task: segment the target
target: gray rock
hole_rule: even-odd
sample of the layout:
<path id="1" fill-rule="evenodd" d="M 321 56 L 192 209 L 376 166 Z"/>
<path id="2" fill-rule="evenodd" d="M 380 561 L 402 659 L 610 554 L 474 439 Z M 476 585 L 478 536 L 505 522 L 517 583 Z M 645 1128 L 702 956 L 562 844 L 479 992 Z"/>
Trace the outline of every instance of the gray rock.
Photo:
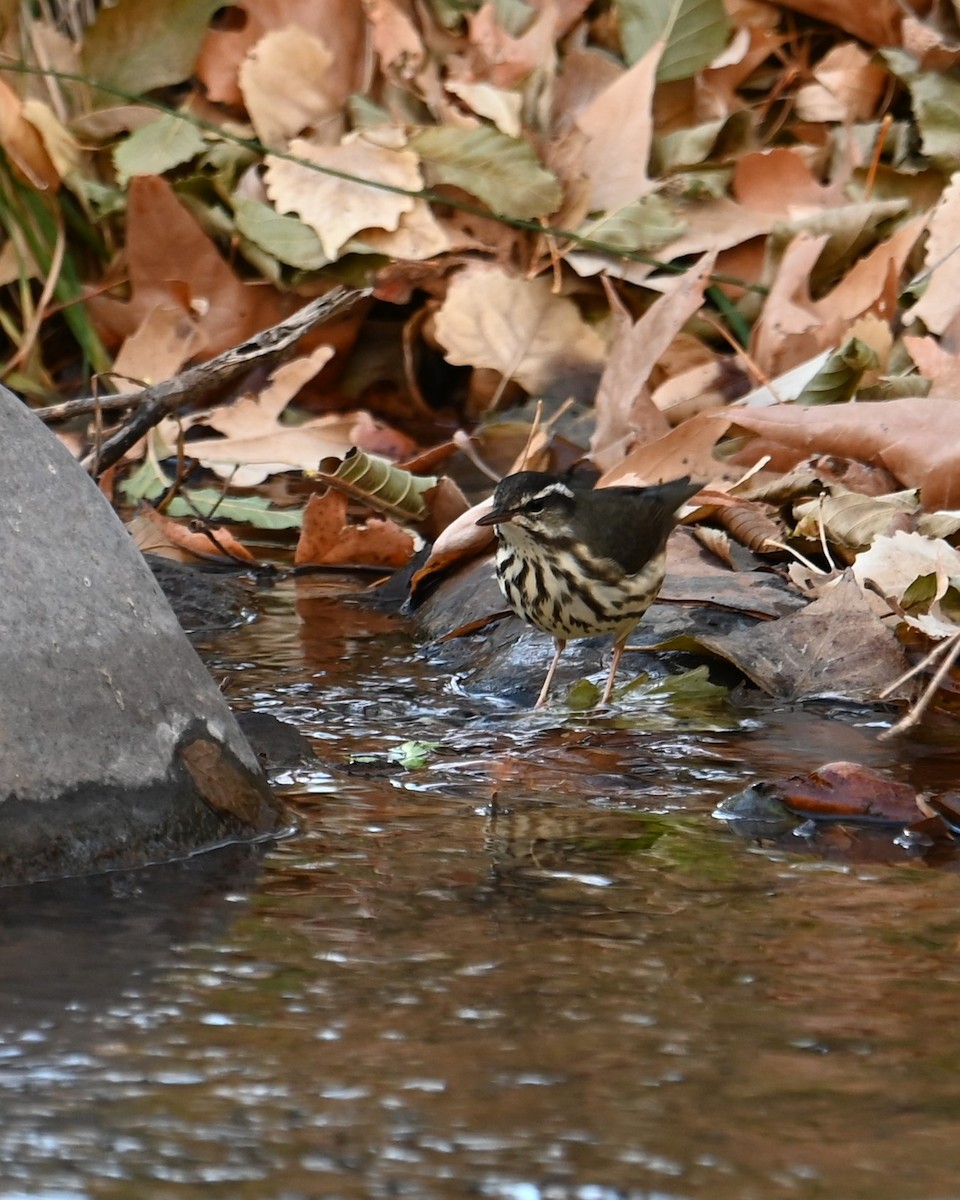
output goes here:
<path id="1" fill-rule="evenodd" d="M 218 845 L 273 835 L 285 827 L 286 819 L 224 700 L 187 640 L 149 569 L 102 494 L 71 456 L 14 395 L 0 387 L 0 558 L 4 581 L 0 594 L 0 884 L 166 861 Z"/>

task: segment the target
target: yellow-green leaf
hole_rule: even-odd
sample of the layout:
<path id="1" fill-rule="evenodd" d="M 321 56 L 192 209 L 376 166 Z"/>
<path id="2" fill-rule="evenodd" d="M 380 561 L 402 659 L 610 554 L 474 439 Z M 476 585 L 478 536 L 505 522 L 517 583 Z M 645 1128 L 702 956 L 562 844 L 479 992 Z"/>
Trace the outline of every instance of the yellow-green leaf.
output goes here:
<path id="1" fill-rule="evenodd" d="M 150 174 L 162 175 L 167 171 L 190 161 L 205 149 L 204 139 L 193 123 L 174 114 L 165 114 L 138 129 L 116 147 L 113 154 L 114 164 L 120 183 L 125 184 L 133 175 Z"/>
<path id="2" fill-rule="evenodd" d="M 801 405 L 816 405 L 840 403 L 851 399 L 864 372 L 879 368 L 879 360 L 872 348 L 859 338 L 849 338 L 826 362 L 796 397 L 794 403 Z"/>
<path id="3" fill-rule="evenodd" d="M 491 127 L 467 129 L 449 126 L 424 129 L 410 140 L 410 147 L 418 153 L 436 181 L 460 187 L 482 201 L 496 214 L 521 219 L 528 219 L 555 212 L 563 200 L 562 188 L 556 177 L 539 163 L 533 150 L 526 142 L 510 137 Z"/>
<path id="4" fill-rule="evenodd" d="M 317 475 L 352 497 L 365 500 L 371 507 L 397 516 L 418 519 L 426 515 L 427 509 L 423 494 L 437 485 L 437 477 L 417 476 L 383 458 L 353 448 L 341 459 L 333 457 L 322 459 Z"/>
<path id="5" fill-rule="evenodd" d="M 262 250 L 285 264 L 305 270 L 316 270 L 328 264 L 329 260 L 324 253 L 321 241 L 317 233 L 297 217 L 277 213 L 273 207 L 247 198 L 238 198 L 235 202 L 235 218 L 238 231 Z"/>
<path id="6" fill-rule="evenodd" d="M 658 40 L 664 40 L 666 45 L 658 66 L 657 77 L 660 82 L 689 78 L 708 65 L 725 48 L 729 26 L 723 0 L 617 0 L 621 45 L 626 60 L 631 64 L 636 63 Z"/>

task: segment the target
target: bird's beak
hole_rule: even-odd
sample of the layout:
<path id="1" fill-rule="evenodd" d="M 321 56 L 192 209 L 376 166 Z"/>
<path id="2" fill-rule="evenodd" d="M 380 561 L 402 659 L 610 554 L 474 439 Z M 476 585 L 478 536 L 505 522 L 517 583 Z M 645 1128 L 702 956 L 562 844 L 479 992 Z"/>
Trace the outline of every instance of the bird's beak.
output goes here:
<path id="1" fill-rule="evenodd" d="M 515 514 L 507 510 L 498 510 L 494 509 L 480 517 L 475 523 L 479 526 L 493 526 L 511 521 Z"/>

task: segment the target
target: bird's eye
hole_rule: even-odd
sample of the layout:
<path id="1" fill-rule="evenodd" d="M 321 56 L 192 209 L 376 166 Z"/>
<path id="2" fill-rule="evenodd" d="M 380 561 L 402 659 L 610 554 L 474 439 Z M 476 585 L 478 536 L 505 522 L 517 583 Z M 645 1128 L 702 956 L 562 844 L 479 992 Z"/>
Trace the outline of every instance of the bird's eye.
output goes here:
<path id="1" fill-rule="evenodd" d="M 524 506 L 524 510 L 527 514 L 534 515 L 542 513 L 545 507 L 544 499 L 535 499 L 530 501 Z"/>

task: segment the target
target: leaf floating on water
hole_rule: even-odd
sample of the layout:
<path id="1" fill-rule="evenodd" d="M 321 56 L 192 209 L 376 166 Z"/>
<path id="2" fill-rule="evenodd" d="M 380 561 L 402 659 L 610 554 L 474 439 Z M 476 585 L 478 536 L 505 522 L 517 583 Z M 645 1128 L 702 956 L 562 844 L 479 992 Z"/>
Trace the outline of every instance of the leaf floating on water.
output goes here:
<path id="1" fill-rule="evenodd" d="M 890 779 L 887 775 L 858 763 L 834 762 L 823 766 L 805 776 L 795 776 L 769 785 L 777 799 L 793 813 L 813 819 L 872 821 L 909 824 L 919 819 L 916 791 L 910 785 Z"/>
<path id="2" fill-rule="evenodd" d="M 415 770 L 423 768 L 432 756 L 434 751 L 439 747 L 440 743 L 432 741 L 405 741 L 388 753 L 388 760 L 397 764 L 408 770 Z"/>

